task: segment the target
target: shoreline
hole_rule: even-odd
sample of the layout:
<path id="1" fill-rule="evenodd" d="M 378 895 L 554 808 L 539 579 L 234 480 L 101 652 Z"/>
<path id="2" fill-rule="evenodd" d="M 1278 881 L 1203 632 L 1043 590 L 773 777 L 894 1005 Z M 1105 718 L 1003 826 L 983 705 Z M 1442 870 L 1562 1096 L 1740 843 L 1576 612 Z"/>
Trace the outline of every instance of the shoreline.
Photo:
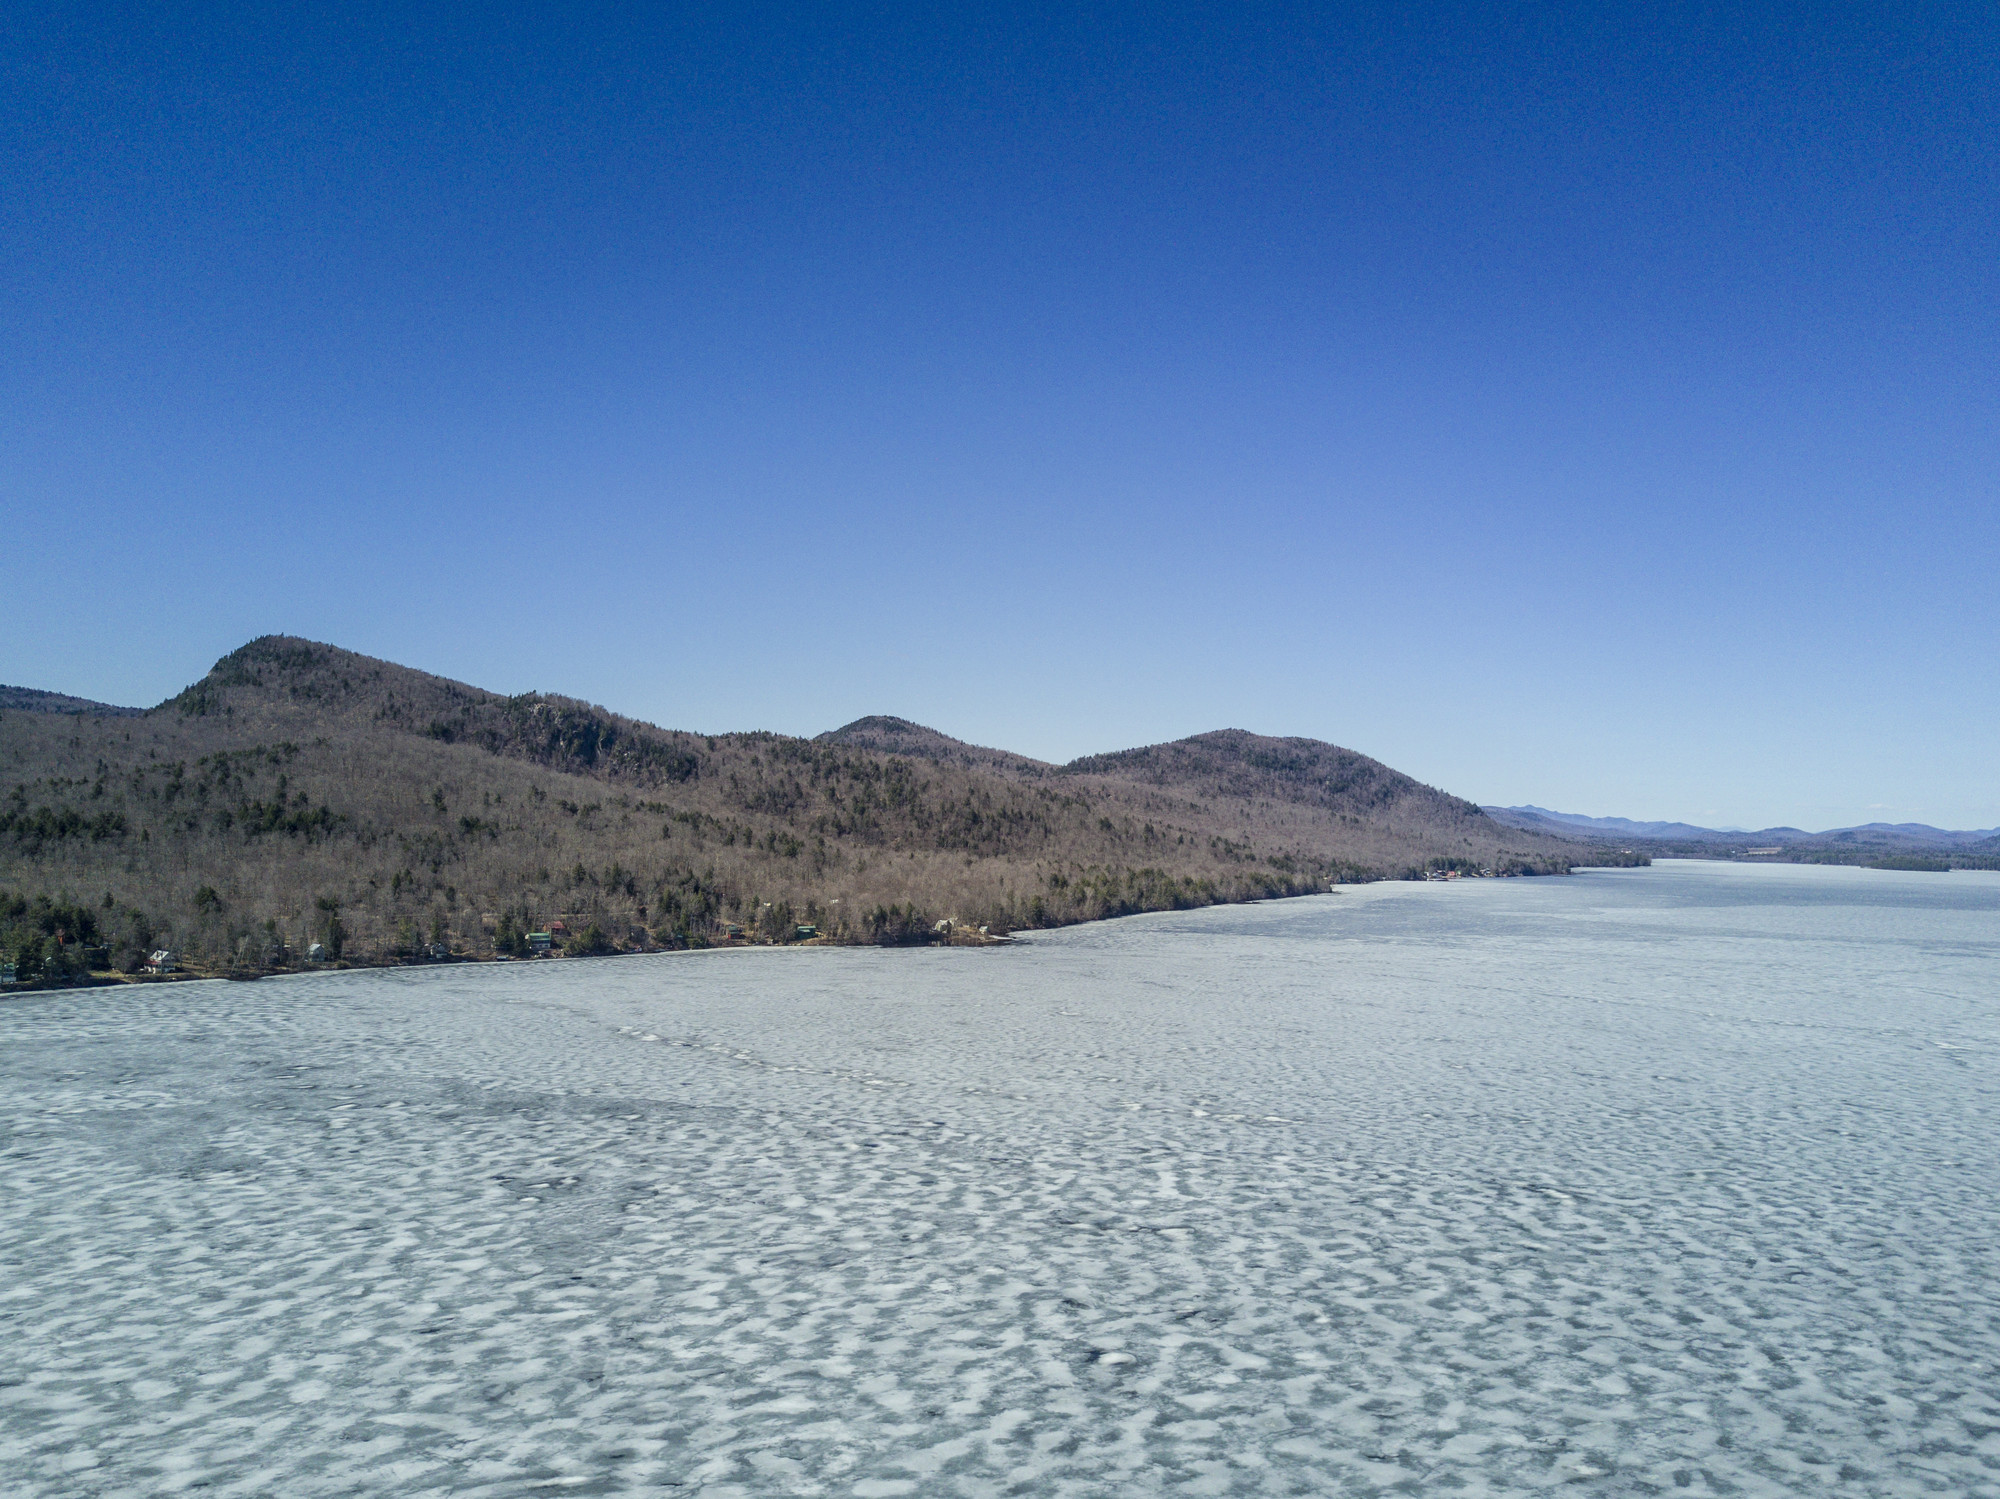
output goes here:
<path id="1" fill-rule="evenodd" d="M 995 947 L 1015 945 L 1021 933 L 1060 931 L 1151 915 L 1308 899 L 1378 887 L 1558 877 L 1539 873 L 1463 874 L 1453 871 L 1416 877 L 1389 877 L 1332 884 L 1323 890 L 1126 911 L 1000 933 L 970 932 L 956 927 L 942 939 L 916 942 L 841 941 L 823 936 L 794 942 L 755 941 L 726 937 L 696 944 L 620 949 L 594 953 L 553 952 L 525 956 L 464 952 L 440 959 L 397 956 L 370 957 L 252 969 L 222 969 L 184 962 L 178 972 L 163 974 L 93 972 L 88 977 L 54 982 L 38 980 L 0 986 L 0 998 L 35 993 L 188 982 L 249 982 L 267 978 L 405 968 L 444 968 L 471 964 L 530 963 L 740 950 L 814 948 L 862 948 L 926 950 L 944 947 Z M 1582 871 L 1646 866 L 1578 864 L 1564 872 L 1569 876 Z"/>

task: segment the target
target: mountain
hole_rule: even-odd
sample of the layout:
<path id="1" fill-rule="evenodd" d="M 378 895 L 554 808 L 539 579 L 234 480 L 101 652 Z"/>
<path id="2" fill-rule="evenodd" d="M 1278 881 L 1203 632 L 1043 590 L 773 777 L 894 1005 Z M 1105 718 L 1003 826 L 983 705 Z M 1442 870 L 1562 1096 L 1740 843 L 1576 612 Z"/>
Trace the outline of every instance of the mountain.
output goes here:
<path id="1" fill-rule="evenodd" d="M 989 767 L 1031 779 L 1056 769 L 1053 765 L 1001 750 L 972 745 L 906 719 L 879 715 L 860 718 L 842 727 L 816 736 L 814 743 L 847 746 L 940 763 Z"/>
<path id="2" fill-rule="evenodd" d="M 1332 881 L 1411 876 L 1436 868 L 1559 874 L 1582 862 L 1631 862 L 1599 845 L 1507 828 L 1471 805 L 1336 745 L 1228 731 L 1056 765 L 965 743 L 902 718 L 868 717 L 811 740 L 766 733 L 701 734 L 657 727 L 572 698 L 536 692 L 509 696 L 313 642 L 269 636 L 238 649 L 165 705 L 140 713 L 0 713 L 0 893 L 0 929 L 100 939 L 130 959 L 163 942 L 215 966 L 257 967 L 271 949 L 339 938 L 349 957 L 385 958 L 435 940 L 476 955 L 556 919 L 616 946 L 713 941 L 731 925 L 779 938 L 805 923 L 840 941 L 927 940 L 940 920 L 1004 929 L 1322 890 Z"/>
<path id="3" fill-rule="evenodd" d="M 21 712 L 68 714 L 80 713 L 101 716 L 136 716 L 144 713 L 144 709 L 116 706 L 58 693 L 22 687 L 0 685 L 0 713 Z"/>
<path id="4" fill-rule="evenodd" d="M 1269 738 L 1234 729 L 1207 733 L 1171 743 L 1081 758 L 1062 768 L 1066 775 L 1100 782 L 1134 784 L 1191 798 L 1194 804 L 1260 808 L 1261 817 L 1304 831 L 1324 822 L 1373 837 L 1486 846 L 1498 836 L 1498 826 L 1476 805 L 1425 785 L 1364 755 L 1330 744 L 1302 738 Z"/>
<path id="5" fill-rule="evenodd" d="M 1741 841 L 1747 837 L 1762 838 L 1768 833 L 1774 842 L 1782 842 L 1786 836 L 1807 837 L 1797 829 L 1767 829 L 1752 835 L 1740 829 L 1716 830 L 1678 822 L 1643 822 L 1617 817 L 1597 817 L 1561 812 L 1529 805 L 1516 807 L 1483 807 L 1484 811 L 1506 825 L 1573 836 L 1580 835 L 1618 840 L 1653 839 L 1711 841 Z"/>
<path id="6" fill-rule="evenodd" d="M 1785 825 L 1760 829 L 1712 829 L 1679 822 L 1650 822 L 1558 812 L 1530 805 L 1514 807 L 1489 806 L 1482 809 L 1500 824 L 1526 831 L 1646 846 L 1648 852 L 1729 850 L 1739 852 L 1748 847 L 1778 848 L 1790 855 L 1854 853 L 1891 856 L 1933 853 L 2000 853 L 2000 830 L 1947 830 L 1916 823 L 1876 823 L 1812 832 Z"/>
<path id="7" fill-rule="evenodd" d="M 1846 834 L 1865 835 L 1909 840 L 1927 845 L 1950 848 L 1970 848 L 1991 842 L 2000 837 L 2000 828 L 1981 830 L 1949 830 L 1918 823 L 1891 824 L 1875 822 L 1849 828 L 1835 829 L 1822 836 L 1837 837 Z"/>

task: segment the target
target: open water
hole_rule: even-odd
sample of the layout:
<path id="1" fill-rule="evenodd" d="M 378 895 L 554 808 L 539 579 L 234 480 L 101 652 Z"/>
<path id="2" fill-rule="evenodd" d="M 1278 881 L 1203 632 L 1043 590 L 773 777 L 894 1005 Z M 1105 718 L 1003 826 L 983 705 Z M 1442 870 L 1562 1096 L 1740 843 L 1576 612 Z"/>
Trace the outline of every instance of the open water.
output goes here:
<path id="1" fill-rule="evenodd" d="M 1680 863 L 1551 879 L 1376 886 L 1305 900 L 1130 919 L 973 951 L 774 950 L 362 973 L 14 998 L 0 1003 L 0 1479 L 7 1495 L 835 1495 L 1468 1494 L 2000 1495 L 2000 876 Z"/>

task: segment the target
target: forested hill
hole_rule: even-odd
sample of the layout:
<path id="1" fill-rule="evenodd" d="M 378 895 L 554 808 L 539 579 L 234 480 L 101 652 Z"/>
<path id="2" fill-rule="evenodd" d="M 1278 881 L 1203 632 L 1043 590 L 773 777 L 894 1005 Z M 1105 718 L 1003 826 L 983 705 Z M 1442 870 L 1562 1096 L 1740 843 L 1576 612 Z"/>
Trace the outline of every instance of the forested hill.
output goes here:
<path id="1" fill-rule="evenodd" d="M 1300 738 L 1273 738 L 1225 729 L 1166 744 L 1083 758 L 1065 767 L 1066 772 L 1200 793 L 1221 801 L 1275 801 L 1316 808 L 1340 815 L 1395 823 L 1413 830 L 1435 830 L 1482 836 L 1496 827 L 1478 805 L 1433 789 L 1366 756 L 1324 742 Z"/>
<path id="2" fill-rule="evenodd" d="M 109 716 L 134 716 L 144 713 L 142 709 L 117 706 L 58 693 L 23 687 L 0 685 L 0 712 L 84 713 Z"/>
<path id="3" fill-rule="evenodd" d="M 1053 765 L 1010 752 L 969 744 L 927 727 L 897 717 L 876 715 L 865 717 L 816 737 L 814 743 L 847 746 L 928 761 L 994 768 L 1019 778 L 1036 779 L 1056 769 Z"/>
<path id="4" fill-rule="evenodd" d="M 140 714 L 0 710 L 0 948 L 64 939 L 102 946 L 127 964 L 152 945 L 170 945 L 214 967 L 252 967 L 318 939 L 352 959 L 382 959 L 432 944 L 479 956 L 559 919 L 580 945 L 624 947 L 721 940 L 735 924 L 747 937 L 794 938 L 802 924 L 840 941 L 928 941 L 942 920 L 999 930 L 1325 889 L 1329 881 L 1411 876 L 1433 868 L 1548 874 L 1607 858 L 1601 847 L 1501 826 L 1472 806 L 1337 746 L 1228 731 L 1058 766 L 963 743 L 901 719 L 868 718 L 812 741 L 767 733 L 704 734 L 655 727 L 567 697 L 499 694 L 312 642 L 269 636 L 232 653 L 175 699 Z"/>

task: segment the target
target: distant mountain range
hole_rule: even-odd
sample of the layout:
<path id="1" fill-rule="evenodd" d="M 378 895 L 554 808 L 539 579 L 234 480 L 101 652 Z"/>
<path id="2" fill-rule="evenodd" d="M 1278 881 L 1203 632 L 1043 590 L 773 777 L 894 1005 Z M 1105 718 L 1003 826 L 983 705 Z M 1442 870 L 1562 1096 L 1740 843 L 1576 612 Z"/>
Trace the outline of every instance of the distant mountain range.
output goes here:
<path id="1" fill-rule="evenodd" d="M 1713 829 L 1681 822 L 1641 821 L 1615 817 L 1596 817 L 1531 806 L 1487 806 L 1482 809 L 1497 822 L 1526 831 L 1635 844 L 1697 845 L 1741 850 L 1747 847 L 1838 850 L 1844 848 L 1893 853 L 1933 851 L 1966 852 L 2000 852 L 2000 828 L 1977 830 L 1949 830 L 1918 823 L 1874 823 L 1814 832 L 1784 825 L 1747 831 L 1739 828 Z"/>

